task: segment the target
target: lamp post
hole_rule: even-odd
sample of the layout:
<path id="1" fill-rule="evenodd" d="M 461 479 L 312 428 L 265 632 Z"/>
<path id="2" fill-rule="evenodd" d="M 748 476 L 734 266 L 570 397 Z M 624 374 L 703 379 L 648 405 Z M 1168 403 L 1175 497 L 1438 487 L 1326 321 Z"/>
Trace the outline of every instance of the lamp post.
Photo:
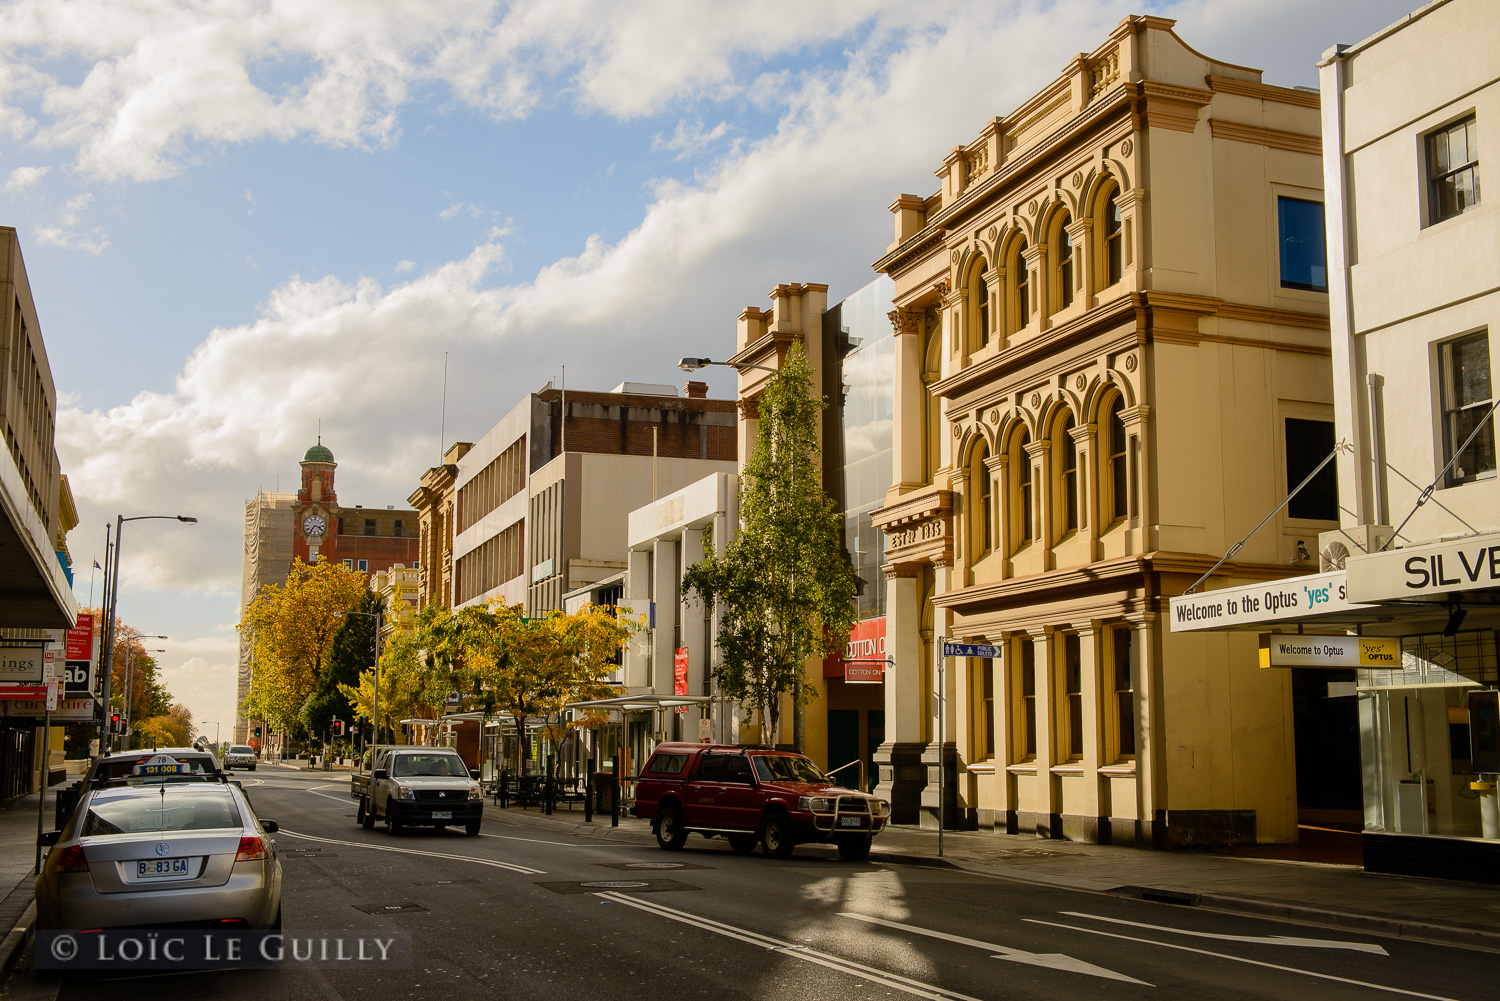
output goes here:
<path id="1" fill-rule="evenodd" d="M 215 735 L 215 747 L 217 751 L 219 743 L 219 732 L 220 723 L 217 721 L 212 721 L 202 720 L 199 725 L 207 725 L 211 723 L 216 727 Z"/>
<path id="2" fill-rule="evenodd" d="M 379 729 L 380 636 L 383 617 L 383 602 L 380 610 L 373 612 L 348 611 L 336 613 L 337 617 L 355 615 L 373 618 L 375 622 L 374 645 L 374 686 L 371 711 L 373 738 L 371 746 L 373 763 L 374 748 L 378 745 Z"/>
<path id="3" fill-rule="evenodd" d="M 779 373 L 778 369 L 767 366 L 744 362 L 737 362 L 727 361 L 721 362 L 701 357 L 684 357 L 679 360 L 678 366 L 682 371 L 693 372 L 705 367 L 714 366 L 730 367 L 737 371 L 745 369 L 753 369 L 775 373 Z"/>
<path id="4" fill-rule="evenodd" d="M 127 518 L 122 515 L 117 517 L 111 582 L 104 641 L 102 708 L 100 727 L 100 751 L 102 755 L 108 743 L 107 737 L 109 710 L 111 696 L 113 660 L 121 558 L 122 552 L 122 529 L 125 522 L 141 520 L 174 520 L 187 524 L 197 524 L 196 517 L 180 515 L 135 516 Z"/>

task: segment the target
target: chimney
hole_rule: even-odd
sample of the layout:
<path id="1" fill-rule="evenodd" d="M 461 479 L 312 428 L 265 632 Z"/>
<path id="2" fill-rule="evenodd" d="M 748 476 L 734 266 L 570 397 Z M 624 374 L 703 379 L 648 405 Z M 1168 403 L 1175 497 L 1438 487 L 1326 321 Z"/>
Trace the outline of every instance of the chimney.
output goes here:
<path id="1" fill-rule="evenodd" d="M 689 399 L 702 399 L 707 398 L 708 391 L 708 387 L 707 383 L 699 381 L 688 381 L 685 386 L 685 396 Z"/>

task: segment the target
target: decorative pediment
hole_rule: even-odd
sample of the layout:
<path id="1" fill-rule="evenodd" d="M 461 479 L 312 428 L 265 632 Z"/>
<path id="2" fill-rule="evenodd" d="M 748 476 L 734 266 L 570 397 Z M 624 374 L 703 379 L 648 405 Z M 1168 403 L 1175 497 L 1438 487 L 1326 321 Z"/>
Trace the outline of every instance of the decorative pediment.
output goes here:
<path id="1" fill-rule="evenodd" d="M 871 517 L 874 527 L 886 533 L 885 565 L 883 569 L 887 576 L 909 576 L 926 563 L 942 566 L 952 563 L 954 530 L 952 522 L 953 491 L 939 489 L 905 497 L 874 512 Z"/>

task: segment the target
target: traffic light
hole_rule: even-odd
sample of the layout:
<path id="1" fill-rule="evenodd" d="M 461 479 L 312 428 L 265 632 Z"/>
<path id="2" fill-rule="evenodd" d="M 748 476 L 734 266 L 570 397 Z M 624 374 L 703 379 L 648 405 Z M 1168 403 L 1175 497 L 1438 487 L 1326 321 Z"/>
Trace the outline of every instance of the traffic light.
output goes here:
<path id="1" fill-rule="evenodd" d="M 254 736 L 258 738 L 261 737 L 261 726 L 256 726 L 254 730 Z"/>
<path id="2" fill-rule="evenodd" d="M 110 732 L 118 734 L 123 732 L 123 728 L 121 720 L 121 715 L 118 713 L 113 713 L 111 717 Z"/>
<path id="3" fill-rule="evenodd" d="M 344 732 L 344 724 L 342 720 L 335 718 L 332 722 L 332 729 L 334 736 L 343 736 Z"/>

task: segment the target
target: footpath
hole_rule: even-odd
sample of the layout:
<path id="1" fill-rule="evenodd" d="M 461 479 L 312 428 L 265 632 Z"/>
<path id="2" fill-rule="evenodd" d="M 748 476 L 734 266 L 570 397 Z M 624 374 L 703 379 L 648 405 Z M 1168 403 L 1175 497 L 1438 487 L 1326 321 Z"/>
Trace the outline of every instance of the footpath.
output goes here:
<path id="1" fill-rule="evenodd" d="M 868 861 L 876 863 L 947 867 L 1000 878 L 1087 892 L 1098 892 L 1344 930 L 1500 952 L 1500 890 L 1491 885 L 1365 873 L 1360 867 L 1222 855 L 1192 851 L 1167 852 L 973 831 L 945 831 L 942 857 L 938 855 L 938 831 L 894 826 L 877 837 Z M 615 828 L 606 813 L 585 824 L 582 809 L 559 809 L 549 816 L 535 808 L 486 806 L 486 822 L 546 829 L 605 840 L 654 845 L 650 823 L 623 815 Z M 799 845 L 798 854 L 838 858 L 831 846 Z"/>
<path id="2" fill-rule="evenodd" d="M 6 976 L 16 960 L 24 953 L 35 921 L 34 890 L 34 871 L 38 815 L 38 794 L 32 794 L 14 800 L 0 807 L 0 981 Z M 61 783 L 46 792 L 45 830 L 53 830 L 53 807 L 56 789 L 66 787 Z"/>

